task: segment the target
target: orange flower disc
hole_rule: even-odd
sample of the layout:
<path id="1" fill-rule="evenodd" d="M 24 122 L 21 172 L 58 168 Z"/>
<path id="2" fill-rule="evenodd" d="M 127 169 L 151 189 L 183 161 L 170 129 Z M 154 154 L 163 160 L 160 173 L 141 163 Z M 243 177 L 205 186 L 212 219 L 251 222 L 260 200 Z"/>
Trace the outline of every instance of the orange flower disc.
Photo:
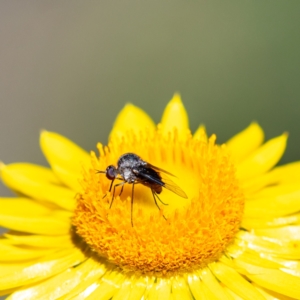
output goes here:
<path id="1" fill-rule="evenodd" d="M 155 131 L 144 131 L 139 134 L 127 132 L 124 137 L 113 137 L 107 147 L 98 144 L 100 155 L 98 159 L 93 152 L 91 156 L 93 168 L 84 172 L 82 184 L 83 191 L 77 196 L 77 206 L 73 219 L 73 223 L 77 232 L 95 252 L 127 271 L 133 271 L 145 274 L 182 272 L 196 269 L 218 259 L 232 240 L 239 229 L 244 207 L 244 196 L 235 175 L 235 168 L 224 146 L 215 145 L 215 135 L 207 141 L 193 139 L 189 133 L 185 139 L 178 138 L 175 131 L 167 137 L 159 129 Z M 113 193 L 108 193 L 111 181 L 106 178 L 105 174 L 97 173 L 96 170 L 105 170 L 108 165 L 116 165 L 121 154 L 132 152 L 138 155 L 144 160 L 177 176 L 169 178 L 188 194 L 187 200 L 164 188 L 159 198 L 168 205 L 160 203 L 161 211 L 156 208 L 150 188 L 139 184 L 135 185 L 132 217 L 134 226 L 131 225 L 131 198 L 132 185 L 126 183 L 122 194 L 119 198 L 120 188 L 116 188 L 116 193 L 113 205 L 109 208 Z"/>

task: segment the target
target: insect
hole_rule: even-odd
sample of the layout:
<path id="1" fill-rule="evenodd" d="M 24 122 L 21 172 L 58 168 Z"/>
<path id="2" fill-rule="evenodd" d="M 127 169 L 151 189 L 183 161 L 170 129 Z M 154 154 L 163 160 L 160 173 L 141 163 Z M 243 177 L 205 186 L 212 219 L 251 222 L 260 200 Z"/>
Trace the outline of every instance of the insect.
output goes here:
<path id="1" fill-rule="evenodd" d="M 105 173 L 107 178 L 111 181 L 109 192 L 113 189 L 113 196 L 110 205 L 111 209 L 114 200 L 116 188 L 121 186 L 121 190 L 119 196 L 122 194 L 125 183 L 132 184 L 131 207 L 131 225 L 133 226 L 132 214 L 133 210 L 134 188 L 136 184 L 141 184 L 151 189 L 155 204 L 160 211 L 161 209 L 158 204 L 157 199 L 164 205 L 168 205 L 159 198 L 158 194 L 160 194 L 164 188 L 173 192 L 183 198 L 188 198 L 184 191 L 164 175 L 165 174 L 172 176 L 174 175 L 147 162 L 143 160 L 137 155 L 133 153 L 126 153 L 120 157 L 117 163 L 117 168 L 113 165 L 108 166 L 105 171 L 97 171 L 97 173 Z M 121 182 L 114 185 L 113 184 L 115 180 L 121 180 Z M 103 198 L 105 198 L 107 194 L 105 194 Z"/>

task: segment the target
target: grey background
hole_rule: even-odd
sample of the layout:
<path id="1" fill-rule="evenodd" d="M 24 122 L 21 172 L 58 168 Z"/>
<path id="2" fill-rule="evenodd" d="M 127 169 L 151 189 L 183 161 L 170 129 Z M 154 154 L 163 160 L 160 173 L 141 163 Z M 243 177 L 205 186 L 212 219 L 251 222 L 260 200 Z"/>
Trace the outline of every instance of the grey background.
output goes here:
<path id="1" fill-rule="evenodd" d="M 300 1 L 239 1 L 54 1 L 41 1 L 0 1 L 0 159 L 4 162 L 26 161 L 44 165 L 46 162 L 39 148 L 39 130 L 43 128 L 63 134 L 88 150 L 94 149 L 97 141 L 105 142 L 115 117 L 126 102 L 131 102 L 147 111 L 157 123 L 160 119 L 163 109 L 176 90 L 180 92 L 189 115 L 191 129 L 195 130 L 199 123 L 205 123 L 209 133 L 217 133 L 219 142 L 223 142 L 246 126 L 253 120 L 257 120 L 265 130 L 267 139 L 286 131 L 290 132 L 288 149 L 281 163 L 300 159 L 300 121 Z M 0 195 L 10 195 L 9 191 L 1 184 Z"/>

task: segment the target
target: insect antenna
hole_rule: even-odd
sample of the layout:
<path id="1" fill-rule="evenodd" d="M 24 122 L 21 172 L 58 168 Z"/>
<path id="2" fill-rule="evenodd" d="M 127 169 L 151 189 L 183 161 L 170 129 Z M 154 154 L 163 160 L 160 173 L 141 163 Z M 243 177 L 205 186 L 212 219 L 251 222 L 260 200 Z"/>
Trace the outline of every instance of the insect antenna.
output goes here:
<path id="1" fill-rule="evenodd" d="M 107 172 L 108 171 L 96 170 L 96 174 L 102 173 L 106 174 Z M 109 193 L 111 191 L 112 185 L 114 180 L 113 179 L 110 186 Z M 102 198 L 103 199 L 107 196 L 107 192 Z"/>
<path id="2" fill-rule="evenodd" d="M 96 172 L 97 174 L 100 173 L 105 173 L 106 175 L 106 171 L 97 170 Z"/>

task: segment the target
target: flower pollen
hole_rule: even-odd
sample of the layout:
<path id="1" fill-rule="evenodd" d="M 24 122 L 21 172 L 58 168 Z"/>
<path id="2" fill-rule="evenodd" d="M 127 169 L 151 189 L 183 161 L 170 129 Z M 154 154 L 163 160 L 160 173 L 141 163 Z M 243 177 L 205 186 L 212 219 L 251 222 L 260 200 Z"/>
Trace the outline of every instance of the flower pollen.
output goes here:
<path id="1" fill-rule="evenodd" d="M 143 274 L 161 274 L 165 275 L 195 270 L 219 258 L 224 252 L 235 236 L 239 229 L 244 209 L 244 195 L 235 176 L 235 167 L 230 158 L 225 146 L 216 145 L 214 134 L 209 140 L 192 138 L 191 134 L 187 133 L 185 138 L 178 138 L 176 130 L 167 136 L 159 130 L 146 130 L 136 133 L 129 131 L 122 137 L 118 136 L 112 137 L 107 147 L 98 144 L 100 158 L 96 157 L 95 153 L 91 153 L 92 168 L 84 171 L 82 183 L 82 192 L 77 195 L 77 206 L 73 219 L 73 223 L 77 232 L 93 250 L 124 270 L 129 272 L 133 271 Z M 105 174 L 97 173 L 97 170 L 104 170 L 110 165 L 116 166 L 119 156 L 130 152 L 137 154 L 144 160 L 155 166 L 172 173 L 175 177 L 167 176 L 188 195 L 188 199 L 184 199 L 175 193 L 164 188 L 159 196 L 164 205 L 158 201 L 161 211 L 156 206 L 150 188 L 140 184 L 134 185 L 134 192 L 133 211 L 131 216 L 131 200 L 132 184 L 126 183 L 120 197 L 121 187 L 116 187 L 115 198 L 111 208 L 110 207 L 113 192 L 109 193 L 111 181 L 106 178 Z M 119 184 L 121 180 L 116 180 L 113 184 Z"/>

